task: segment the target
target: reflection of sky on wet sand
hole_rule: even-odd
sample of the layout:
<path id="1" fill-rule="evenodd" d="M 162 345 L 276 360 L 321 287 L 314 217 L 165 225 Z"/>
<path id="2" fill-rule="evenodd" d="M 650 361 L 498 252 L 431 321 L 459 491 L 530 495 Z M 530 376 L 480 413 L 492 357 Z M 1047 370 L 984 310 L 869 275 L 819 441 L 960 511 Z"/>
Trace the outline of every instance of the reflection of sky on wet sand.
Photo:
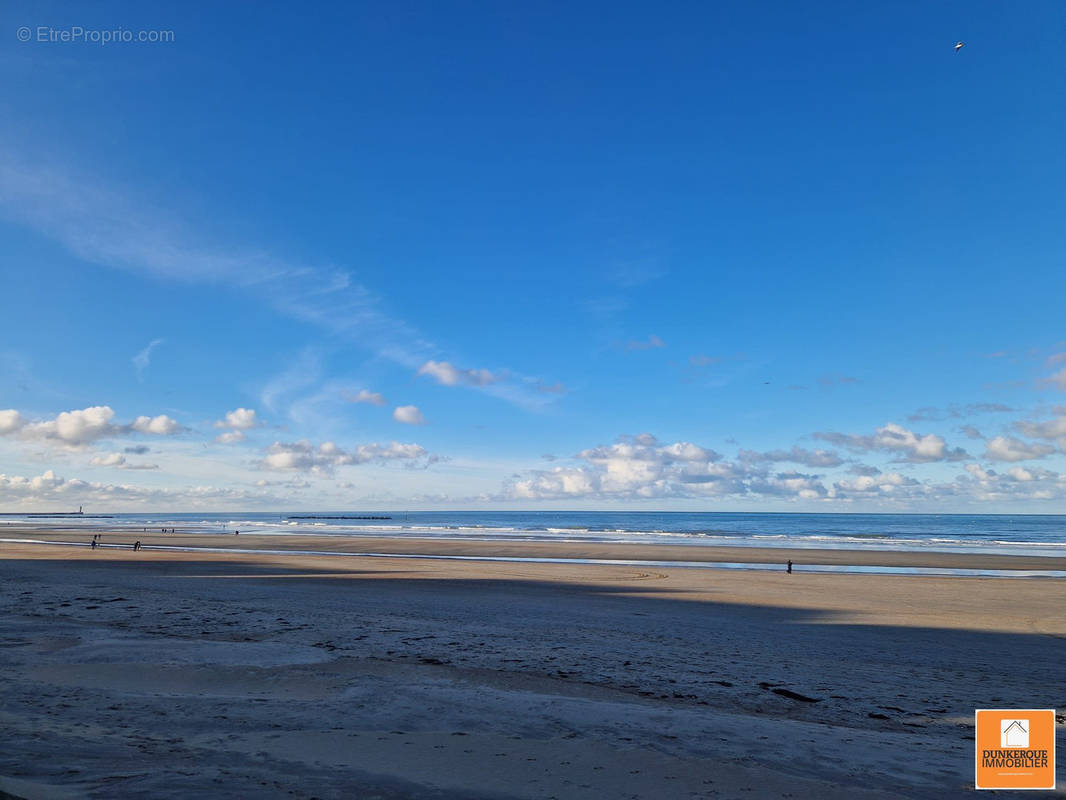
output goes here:
<path id="1" fill-rule="evenodd" d="M 249 555 L 288 555 L 412 559 L 483 562 L 577 564 L 596 565 L 768 571 L 783 571 L 784 565 L 749 562 L 703 562 L 655 560 L 488 556 L 370 552 L 357 552 L 201 547 L 187 547 L 160 545 L 142 545 L 141 550 L 177 552 L 227 553 Z M 959 577 L 1021 578 L 1066 578 L 1066 570 L 977 569 L 961 568 L 800 564 L 793 564 L 793 572 L 800 572 Z M 14 543 L 82 547 L 90 547 L 85 543 L 63 542 L 21 538 L 17 539 L 0 539 L 0 543 Z M 129 545 L 97 544 L 98 548 L 129 550 Z"/>

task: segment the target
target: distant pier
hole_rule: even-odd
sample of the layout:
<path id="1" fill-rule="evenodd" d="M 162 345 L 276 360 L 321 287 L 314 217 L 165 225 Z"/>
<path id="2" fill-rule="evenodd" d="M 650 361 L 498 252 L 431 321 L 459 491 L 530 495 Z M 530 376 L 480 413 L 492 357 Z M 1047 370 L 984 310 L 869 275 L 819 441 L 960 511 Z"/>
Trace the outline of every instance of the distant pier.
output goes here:
<path id="1" fill-rule="evenodd" d="M 325 516 L 327 515 L 296 515 L 292 516 L 287 516 L 286 519 L 295 520 L 391 520 L 392 516 L 363 516 L 341 515 Z"/>

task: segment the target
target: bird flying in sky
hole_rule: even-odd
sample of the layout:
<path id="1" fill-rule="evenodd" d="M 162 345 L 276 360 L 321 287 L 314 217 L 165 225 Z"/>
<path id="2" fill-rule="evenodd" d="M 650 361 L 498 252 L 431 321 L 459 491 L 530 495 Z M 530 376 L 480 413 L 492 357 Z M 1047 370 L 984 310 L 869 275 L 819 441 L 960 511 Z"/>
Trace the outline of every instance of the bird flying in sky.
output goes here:
<path id="1" fill-rule="evenodd" d="M 964 47 L 964 42 L 960 41 L 955 44 L 954 49 L 956 53 L 963 47 Z"/>

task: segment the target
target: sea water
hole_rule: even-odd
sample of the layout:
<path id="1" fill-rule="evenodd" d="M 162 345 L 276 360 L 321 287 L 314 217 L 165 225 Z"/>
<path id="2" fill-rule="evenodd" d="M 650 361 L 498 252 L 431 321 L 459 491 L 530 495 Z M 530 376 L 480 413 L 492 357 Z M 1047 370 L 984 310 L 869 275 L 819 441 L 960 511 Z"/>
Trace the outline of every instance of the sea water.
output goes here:
<path id="1" fill-rule="evenodd" d="M 695 545 L 914 550 L 1041 555 L 1066 555 L 1066 515 L 860 514 L 807 514 L 775 513 L 584 511 L 372 511 L 265 512 L 88 514 L 62 516 L 0 515 L 0 536 L 4 527 L 48 529 L 129 530 L 172 528 L 185 533 L 215 533 L 232 535 L 233 531 L 271 535 L 394 537 L 499 540 L 665 543 Z"/>

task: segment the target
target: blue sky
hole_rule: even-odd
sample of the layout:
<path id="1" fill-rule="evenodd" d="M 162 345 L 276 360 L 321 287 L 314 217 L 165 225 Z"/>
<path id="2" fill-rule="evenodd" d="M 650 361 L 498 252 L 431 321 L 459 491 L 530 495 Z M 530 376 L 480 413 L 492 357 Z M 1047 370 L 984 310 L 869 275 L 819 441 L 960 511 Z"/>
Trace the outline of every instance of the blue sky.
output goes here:
<path id="1" fill-rule="evenodd" d="M 81 10 L 49 2 L 0 12 L 0 288 L 0 507 L 197 508 L 620 508 L 1066 512 L 1066 356 L 1062 130 L 1066 130 L 1063 12 L 1059 3 L 767 4 L 347 4 L 296 13 L 281 3 L 177 8 L 103 2 Z M 171 31 L 166 42 L 47 41 L 79 26 L 83 31 Z"/>

